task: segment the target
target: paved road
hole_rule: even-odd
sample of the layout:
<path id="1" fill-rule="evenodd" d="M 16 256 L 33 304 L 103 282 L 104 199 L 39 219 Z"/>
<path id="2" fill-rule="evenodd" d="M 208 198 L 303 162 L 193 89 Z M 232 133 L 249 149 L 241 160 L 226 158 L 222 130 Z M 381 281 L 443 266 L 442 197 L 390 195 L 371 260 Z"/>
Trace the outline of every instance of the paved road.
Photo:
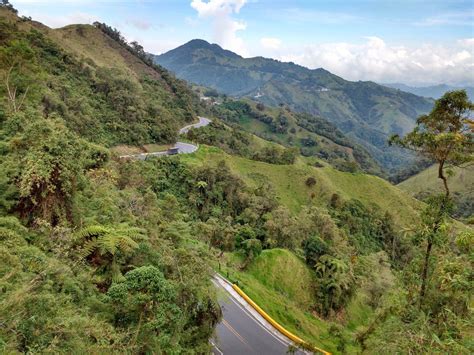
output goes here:
<path id="1" fill-rule="evenodd" d="M 163 156 L 167 155 L 180 154 L 189 154 L 194 152 L 198 150 L 198 146 L 190 143 L 181 142 L 177 142 L 170 150 L 148 153 L 133 154 L 129 155 L 123 155 L 119 157 L 121 158 L 139 160 L 145 160 L 149 157 Z M 179 130 L 179 134 L 186 134 L 190 129 L 195 128 L 206 126 L 212 121 L 207 118 L 203 117 L 199 117 L 199 122 L 194 124 L 188 125 L 184 127 Z"/>
<path id="2" fill-rule="evenodd" d="M 206 126 L 212 121 L 207 118 L 203 117 L 197 117 L 199 118 L 199 122 L 194 124 L 189 125 L 184 127 L 179 130 L 179 134 L 186 134 L 189 130 L 193 128 L 197 128 L 201 127 Z"/>
<path id="3" fill-rule="evenodd" d="M 242 354 L 249 355 L 270 355 L 287 354 L 288 348 L 291 342 L 269 324 L 249 305 L 234 291 L 221 279 L 212 280 L 218 289 L 218 297 L 223 313 L 223 319 L 216 329 L 216 336 L 211 342 L 213 346 L 213 353 L 217 355 L 238 355 Z M 304 354 L 304 352 L 298 351 L 297 354 Z"/>

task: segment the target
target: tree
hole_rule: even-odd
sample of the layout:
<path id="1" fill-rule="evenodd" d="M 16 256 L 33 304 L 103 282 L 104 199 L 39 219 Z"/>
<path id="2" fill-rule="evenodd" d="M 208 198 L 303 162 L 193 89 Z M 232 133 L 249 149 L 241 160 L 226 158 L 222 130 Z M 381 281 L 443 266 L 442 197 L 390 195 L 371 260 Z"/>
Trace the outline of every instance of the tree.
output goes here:
<path id="1" fill-rule="evenodd" d="M 58 224 L 65 217 L 71 220 L 71 204 L 79 181 L 83 176 L 85 144 L 79 138 L 65 127 L 64 122 L 59 119 L 42 119 L 35 113 L 23 116 L 23 113 L 19 113 L 13 118 L 24 122 L 23 132 L 20 132 L 10 141 L 11 153 L 5 161 L 5 169 L 10 170 L 8 174 L 18 189 L 19 197 L 17 208 L 24 217 L 39 217 L 53 224 Z"/>
<path id="2" fill-rule="evenodd" d="M 77 234 L 78 244 L 80 244 L 79 256 L 83 259 L 87 259 L 94 265 L 105 269 L 106 278 L 116 282 L 122 281 L 123 277 L 120 268 L 120 257 L 127 256 L 138 248 L 138 241 L 146 239 L 143 229 L 132 227 L 124 224 L 117 226 L 109 226 L 93 225 L 80 230 Z"/>
<path id="3" fill-rule="evenodd" d="M 319 258 L 326 254 L 330 254 L 330 249 L 326 242 L 316 235 L 311 237 L 303 243 L 305 258 L 306 262 L 310 267 L 314 267 L 318 262 Z"/>
<path id="4" fill-rule="evenodd" d="M 3 7 L 16 14 L 18 12 L 9 1 L 10 0 L 2 0 L 0 4 L 0 8 Z"/>
<path id="5" fill-rule="evenodd" d="M 18 112 L 22 108 L 33 80 L 35 56 L 33 50 L 25 40 L 14 40 L 10 42 L 8 46 L 3 46 L 0 49 L 0 65 L 6 69 L 3 79 L 7 94 L 7 99 L 9 107 L 14 113 Z"/>
<path id="6" fill-rule="evenodd" d="M 355 281 L 352 270 L 348 264 L 344 261 L 328 255 L 324 255 L 319 258 L 319 262 L 315 265 L 315 269 L 317 285 L 316 295 L 320 303 L 318 306 L 319 310 L 324 316 L 328 316 L 331 311 L 338 311 L 348 303 L 352 296 L 354 291 Z"/>
<path id="7" fill-rule="evenodd" d="M 243 242 L 242 243 L 241 247 L 246 258 L 241 268 L 244 269 L 248 266 L 251 261 L 261 254 L 262 250 L 262 245 L 260 240 L 256 239 L 248 239 Z"/>
<path id="8" fill-rule="evenodd" d="M 422 280 L 420 291 L 420 308 L 426 292 L 429 263 L 433 245 L 442 226 L 450 205 L 450 192 L 445 170 L 447 164 L 458 165 L 466 164 L 474 159 L 474 146 L 473 121 L 469 115 L 474 108 L 474 104 L 469 100 L 465 90 L 448 92 L 435 102 L 434 108 L 429 114 L 420 116 L 417 120 L 414 130 L 402 138 L 397 135 L 391 137 L 390 144 L 395 144 L 414 151 L 421 155 L 433 160 L 438 164 L 438 178 L 442 180 L 445 192 L 444 196 L 440 199 L 432 199 L 424 213 L 424 229 L 422 233 L 427 241 L 424 262 L 421 276 Z"/>
<path id="9" fill-rule="evenodd" d="M 111 286 L 107 293 L 114 311 L 116 323 L 124 327 L 137 326 L 132 341 L 132 345 L 138 345 L 143 353 L 160 349 L 170 350 L 175 346 L 176 338 L 174 333 L 178 330 L 182 322 L 182 312 L 176 303 L 177 295 L 176 289 L 171 282 L 167 280 L 159 269 L 153 266 L 143 266 L 126 273 L 123 282 L 117 283 Z"/>
<path id="10" fill-rule="evenodd" d="M 434 161 L 438 164 L 438 176 L 443 182 L 446 197 L 449 197 L 450 193 L 446 176 L 444 170 L 447 164 L 457 165 L 458 166 L 469 162 L 473 160 L 474 146 L 473 126 L 474 122 L 469 115 L 474 108 L 474 104 L 469 100 L 465 90 L 447 92 L 444 96 L 436 101 L 433 109 L 429 114 L 420 116 L 417 120 L 414 130 L 401 139 L 398 135 L 391 136 L 390 144 L 395 144 L 414 151 Z"/>

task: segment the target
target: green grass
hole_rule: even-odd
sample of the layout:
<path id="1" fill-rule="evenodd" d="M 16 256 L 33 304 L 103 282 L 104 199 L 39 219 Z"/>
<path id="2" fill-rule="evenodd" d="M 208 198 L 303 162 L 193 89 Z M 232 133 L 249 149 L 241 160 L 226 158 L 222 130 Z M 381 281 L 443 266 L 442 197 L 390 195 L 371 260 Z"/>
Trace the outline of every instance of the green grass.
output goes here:
<path id="1" fill-rule="evenodd" d="M 444 191 L 442 181 L 437 176 L 437 166 L 431 166 L 431 167 L 421 172 L 398 184 L 398 187 L 411 194 L 416 195 L 422 192 L 436 193 L 440 193 Z M 454 175 L 449 177 L 448 178 L 448 184 L 452 193 L 468 194 L 474 197 L 474 164 L 465 168 L 453 168 Z"/>
<path id="2" fill-rule="evenodd" d="M 301 159 L 293 165 L 275 165 L 226 154 L 218 148 L 201 145 L 199 151 L 190 155 L 182 156 L 183 160 L 191 164 L 201 165 L 205 162 L 216 163 L 221 160 L 225 160 L 233 171 L 243 179 L 249 186 L 257 186 L 262 183 L 269 182 L 273 187 L 279 201 L 295 214 L 305 206 L 313 205 L 326 206 L 333 193 L 337 193 L 347 199 L 355 198 L 367 203 L 376 203 L 384 211 L 390 211 L 393 215 L 396 225 L 400 228 L 407 227 L 418 220 L 418 214 L 417 210 L 421 203 L 390 183 L 378 177 L 361 173 L 349 173 L 339 171 L 329 166 L 318 168 L 313 167 L 306 164 L 307 159 Z M 316 179 L 316 185 L 310 188 L 305 185 L 305 181 L 310 175 Z"/>
<path id="3" fill-rule="evenodd" d="M 239 269 L 243 259 L 237 254 L 226 254 L 227 262 L 221 271 L 223 275 L 239 285 L 263 310 L 288 330 L 316 346 L 337 354 L 337 345 L 335 340 L 328 332 L 330 324 L 311 312 L 312 300 L 312 291 L 311 287 L 313 283 L 312 274 L 304 262 L 291 252 L 283 249 L 270 249 L 265 251 L 251 263 L 245 271 Z M 358 303 L 351 306 L 351 312 L 357 314 L 365 313 Z M 354 344 L 350 344 L 347 349 L 354 352 L 358 349 Z M 355 319 L 355 324 L 362 320 Z M 349 331 L 346 335 L 351 338 Z"/>

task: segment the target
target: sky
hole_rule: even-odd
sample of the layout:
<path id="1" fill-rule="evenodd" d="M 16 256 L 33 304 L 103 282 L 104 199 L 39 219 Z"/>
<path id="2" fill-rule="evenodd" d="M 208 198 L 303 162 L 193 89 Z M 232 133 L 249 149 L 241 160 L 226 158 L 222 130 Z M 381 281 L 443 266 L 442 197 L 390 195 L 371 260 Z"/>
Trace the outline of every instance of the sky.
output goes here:
<path id="1" fill-rule="evenodd" d="M 453 85 L 474 85 L 474 0 L 286 0 L 135 0 L 127 1 L 105 0 L 10 0 L 20 13 L 55 28 L 74 23 L 89 23 L 100 21 L 117 28 L 130 41 L 135 40 L 141 43 L 149 53 L 159 54 L 172 49 L 194 38 L 200 38 L 220 45 L 245 57 L 261 56 L 294 62 L 312 69 L 322 67 L 348 80 L 370 80 L 383 83 L 395 82 L 418 86 L 446 83 Z"/>

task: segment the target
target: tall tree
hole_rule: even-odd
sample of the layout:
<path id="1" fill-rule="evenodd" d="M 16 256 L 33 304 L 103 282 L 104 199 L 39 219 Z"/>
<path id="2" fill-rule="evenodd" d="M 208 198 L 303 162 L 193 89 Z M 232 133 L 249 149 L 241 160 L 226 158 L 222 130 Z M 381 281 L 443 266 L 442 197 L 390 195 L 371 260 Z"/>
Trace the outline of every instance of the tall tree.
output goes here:
<path id="1" fill-rule="evenodd" d="M 414 130 L 402 138 L 397 135 L 391 137 L 390 143 L 412 150 L 436 162 L 438 166 L 438 178 L 442 180 L 445 192 L 441 199 L 433 199 L 425 212 L 431 216 L 423 218 L 425 222 L 424 234 L 427 240 L 424 262 L 421 276 L 422 280 L 420 292 L 420 305 L 421 307 L 426 292 L 428 271 L 433 244 L 442 225 L 450 204 L 450 191 L 445 170 L 448 164 L 458 166 L 472 162 L 474 158 L 474 144 L 473 121 L 470 115 L 474 109 L 474 104 L 469 100 L 465 90 L 450 91 L 435 102 L 434 108 L 429 114 L 420 116 L 417 120 Z"/>

